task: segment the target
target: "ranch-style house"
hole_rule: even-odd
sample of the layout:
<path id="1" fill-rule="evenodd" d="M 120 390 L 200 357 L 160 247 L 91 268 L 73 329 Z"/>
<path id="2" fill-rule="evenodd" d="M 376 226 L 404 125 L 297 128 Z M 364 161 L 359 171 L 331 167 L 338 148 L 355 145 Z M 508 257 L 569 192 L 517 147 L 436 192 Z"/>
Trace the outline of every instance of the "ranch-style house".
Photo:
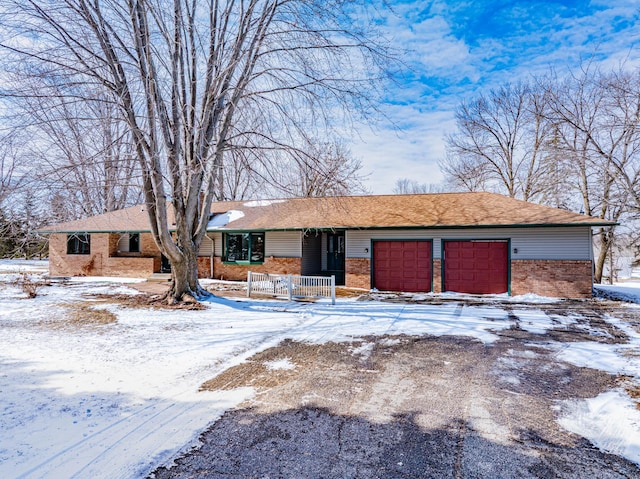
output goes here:
<path id="1" fill-rule="evenodd" d="M 607 221 L 567 211 L 534 204 L 487 192 L 337 197 L 218 202 L 212 205 L 207 234 L 199 250 L 199 277 L 246 281 L 248 271 L 303 275 L 335 275 L 337 284 L 357 288 L 413 292 L 507 293 L 513 295 L 532 293 L 547 296 L 574 298 L 590 297 L 592 293 L 593 258 L 592 233 L 594 228 L 612 225 Z M 49 235 L 50 276 L 76 276 L 80 275 L 146 277 L 171 268 L 152 240 L 145 206 L 137 206 L 84 219 L 52 225 L 39 231 Z"/>

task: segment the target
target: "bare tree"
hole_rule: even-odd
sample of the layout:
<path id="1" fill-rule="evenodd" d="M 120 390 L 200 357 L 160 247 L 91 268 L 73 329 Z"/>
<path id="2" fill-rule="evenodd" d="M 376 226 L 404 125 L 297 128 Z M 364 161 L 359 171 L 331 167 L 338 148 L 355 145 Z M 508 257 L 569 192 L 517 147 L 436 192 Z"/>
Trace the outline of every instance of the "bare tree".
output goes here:
<path id="1" fill-rule="evenodd" d="M 300 139 L 301 146 L 284 150 L 278 149 L 269 151 L 261 148 L 231 148 L 227 151 L 219 180 L 223 194 L 219 199 L 234 200 L 271 196 L 276 197 L 303 197 L 336 196 L 367 193 L 363 184 L 365 177 L 361 172 L 362 162 L 353 156 L 340 140 L 317 142 L 312 139 Z"/>
<path id="2" fill-rule="evenodd" d="M 569 172 L 574 191 L 578 192 L 582 201 L 581 211 L 589 215 L 616 222 L 627 212 L 632 191 L 637 188 L 640 171 L 640 132 L 637 127 L 640 117 L 640 90 L 628 88 L 634 83 L 627 74 L 614 73 L 604 74 L 585 68 L 580 75 L 574 75 L 555 87 L 552 94 L 551 115 L 553 121 L 557 126 L 558 144 L 565 170 Z M 612 249 L 615 236 L 615 226 L 598 228 L 598 244 L 594 278 L 597 283 L 601 281 L 606 258 Z"/>
<path id="3" fill-rule="evenodd" d="M 444 181 L 452 191 L 490 191 L 492 186 L 489 166 L 474 155 L 460 155 L 447 152 L 444 158 L 439 161 L 439 167 L 444 176 Z"/>
<path id="4" fill-rule="evenodd" d="M 425 183 L 419 183 L 418 181 L 407 178 L 403 178 L 396 181 L 393 191 L 394 194 L 420 194 L 428 192 L 428 185 Z"/>
<path id="5" fill-rule="evenodd" d="M 140 203 L 142 196 L 140 191 L 138 163 L 134 154 L 132 140 L 127 126 L 111 98 L 94 89 L 84 93 L 85 100 L 79 101 L 66 95 L 57 85 L 51 85 L 49 92 L 52 96 L 28 95 L 19 104 L 18 118 L 30 140 L 23 153 L 38 163 L 38 170 L 31 175 L 30 182 L 48 191 L 51 203 L 56 203 L 56 214 L 59 220 L 66 220 L 104 213 Z"/>
<path id="6" fill-rule="evenodd" d="M 273 169 L 269 183 L 274 185 L 276 192 L 293 197 L 313 197 L 340 196 L 366 193 L 366 189 L 363 184 L 364 177 L 361 173 L 362 165 L 361 161 L 353 156 L 348 148 L 338 141 L 332 142 L 309 142 L 305 148 L 297 151 L 293 162 L 287 163 L 284 169 Z"/>
<path id="7" fill-rule="evenodd" d="M 438 193 L 446 192 L 446 188 L 442 185 L 438 184 L 434 184 L 420 183 L 416 180 L 412 180 L 408 178 L 403 178 L 396 181 L 393 191 L 393 194 L 415 194 Z"/>
<path id="8" fill-rule="evenodd" d="M 17 131 L 12 130 L 0 137 L 0 212 L 4 204 L 11 194 L 17 190 L 24 180 L 23 174 L 19 170 L 21 161 L 20 152 L 21 146 L 17 135 Z"/>
<path id="9" fill-rule="evenodd" d="M 540 175 L 544 144 L 549 133 L 549 129 L 545 114 L 548 99 L 544 90 L 522 83 L 514 85 L 508 84 L 459 107 L 456 113 L 457 132 L 447 137 L 447 158 L 440 164 L 445 175 L 456 189 L 495 189 L 510 196 L 532 201 L 541 191 Z"/>
<path id="10" fill-rule="evenodd" d="M 261 0 L 120 0 L 16 0 L 6 9 L 3 48 L 14 56 L 13 68 L 34 79 L 55 76 L 72 92 L 74 84 L 93 85 L 109 92 L 128 126 L 142 177 L 142 188 L 154 239 L 171 264 L 173 281 L 169 297 L 173 301 L 206 294 L 197 280 L 197 250 L 205 234 L 212 199 L 218 195 L 220 172 L 227 147 L 266 142 L 273 148 L 287 149 L 292 138 L 305 137 L 322 125 L 330 125 L 339 112 L 366 111 L 375 104 L 372 84 L 379 76 L 383 52 L 354 21 L 352 1 Z M 175 239 L 170 230 L 167 201 L 172 205 L 175 225 Z"/>
<path id="11" fill-rule="evenodd" d="M 219 170 L 219 184 L 217 200 L 238 200 L 263 198 L 271 192 L 272 188 L 267 179 L 268 166 L 265 162 L 262 150 L 250 148 L 232 148 L 227 150 L 224 156 L 224 164 Z"/>

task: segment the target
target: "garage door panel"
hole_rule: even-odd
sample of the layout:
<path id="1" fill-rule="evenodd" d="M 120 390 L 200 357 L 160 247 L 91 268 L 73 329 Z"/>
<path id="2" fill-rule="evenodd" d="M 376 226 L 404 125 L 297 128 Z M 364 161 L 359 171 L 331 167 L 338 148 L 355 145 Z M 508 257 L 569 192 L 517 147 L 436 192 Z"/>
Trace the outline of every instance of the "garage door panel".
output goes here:
<path id="1" fill-rule="evenodd" d="M 445 241 L 444 246 L 444 287 L 446 291 L 451 291 L 476 294 L 503 293 L 508 291 L 508 243 L 504 241 Z"/>
<path id="2" fill-rule="evenodd" d="M 428 241 L 375 241 L 373 247 L 374 252 L 373 259 L 373 287 L 382 290 L 416 292 L 423 292 L 430 291 L 432 275 L 431 266 L 432 244 Z"/>

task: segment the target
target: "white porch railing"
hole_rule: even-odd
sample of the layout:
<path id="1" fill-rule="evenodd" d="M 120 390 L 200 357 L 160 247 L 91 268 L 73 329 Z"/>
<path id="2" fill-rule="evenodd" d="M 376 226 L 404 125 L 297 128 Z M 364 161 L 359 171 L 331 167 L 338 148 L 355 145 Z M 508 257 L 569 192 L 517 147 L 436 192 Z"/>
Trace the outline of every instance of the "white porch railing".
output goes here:
<path id="1" fill-rule="evenodd" d="M 325 297 L 331 299 L 332 304 L 335 304 L 335 276 L 328 277 L 288 275 L 257 273 L 248 271 L 248 279 L 247 296 L 250 297 L 252 293 L 261 294 L 266 294 L 276 296 L 286 296 L 290 301 L 294 298 L 314 298 Z"/>

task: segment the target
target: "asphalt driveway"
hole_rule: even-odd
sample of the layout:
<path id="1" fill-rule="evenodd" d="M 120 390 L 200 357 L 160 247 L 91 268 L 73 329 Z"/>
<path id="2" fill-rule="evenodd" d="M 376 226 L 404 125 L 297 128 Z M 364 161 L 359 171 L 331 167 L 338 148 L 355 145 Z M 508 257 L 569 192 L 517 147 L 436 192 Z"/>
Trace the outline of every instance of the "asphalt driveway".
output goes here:
<path id="1" fill-rule="evenodd" d="M 202 388 L 218 391 L 251 386 L 257 391 L 254 398 L 224 415 L 201 436 L 201 446 L 176 459 L 174 467 L 157 469 L 152 477 L 160 479 L 173 478 L 319 478 L 640 478 L 640 468 L 634 463 L 594 447 L 588 440 L 561 428 L 557 419 L 568 400 L 588 399 L 625 383 L 625 378 L 559 360 L 553 351 L 569 342 L 625 343 L 625 334 L 603 319 L 604 315 L 615 314 L 636 327 L 639 323 L 635 312 L 612 302 L 570 302 L 540 306 L 560 315 L 580 315 L 581 320 L 570 326 L 560 323 L 541 336 L 517 326 L 499 332 L 500 339 L 489 345 L 468 337 L 446 336 L 376 336 L 349 343 L 308 344 L 289 340 L 260 353 L 205 383 Z"/>

